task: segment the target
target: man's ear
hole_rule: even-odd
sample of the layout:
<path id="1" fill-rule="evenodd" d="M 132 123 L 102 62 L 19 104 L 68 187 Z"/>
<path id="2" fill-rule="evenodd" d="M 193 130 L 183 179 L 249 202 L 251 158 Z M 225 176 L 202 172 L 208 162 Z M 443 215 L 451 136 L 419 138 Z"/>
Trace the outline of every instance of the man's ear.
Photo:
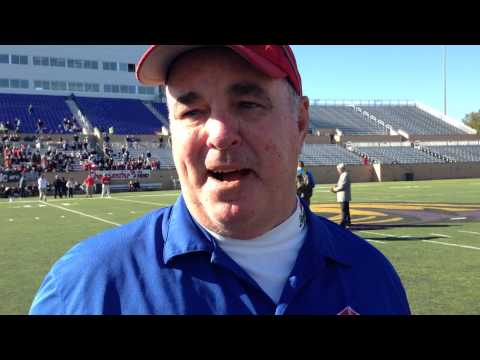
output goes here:
<path id="1" fill-rule="evenodd" d="M 298 128 L 301 138 L 301 142 L 303 143 L 307 134 L 309 127 L 309 98 L 305 96 L 302 96 L 299 102 L 298 117 Z"/>

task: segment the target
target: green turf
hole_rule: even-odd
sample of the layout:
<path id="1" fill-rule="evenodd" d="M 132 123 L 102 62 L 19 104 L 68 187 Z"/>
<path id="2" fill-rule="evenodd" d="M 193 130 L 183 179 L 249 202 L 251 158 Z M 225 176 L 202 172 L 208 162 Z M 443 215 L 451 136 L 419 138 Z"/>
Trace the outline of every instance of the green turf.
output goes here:
<path id="1" fill-rule="evenodd" d="M 0 299 L 0 314 L 23 314 L 27 313 L 34 295 L 45 275 L 56 260 L 75 244 L 89 236 L 105 230 L 130 221 L 153 209 L 173 203 L 178 195 L 177 191 L 114 194 L 112 199 L 87 199 L 78 196 L 72 200 L 55 200 L 49 198 L 48 207 L 32 199 L 10 203 L 0 199 Z M 475 221 L 430 223 L 421 227 L 394 227 L 386 230 L 356 231 L 357 234 L 367 239 L 388 257 L 396 268 L 406 288 L 413 314 L 480 314 L 480 283 L 479 278 L 480 270 L 480 247 L 480 223 Z M 358 203 L 382 203 L 386 202 L 411 203 L 470 204 L 480 205 L 480 179 L 464 179 L 457 180 L 375 183 L 354 184 L 352 206 Z M 327 185 L 318 185 L 311 204 L 334 204 L 335 200 Z M 447 246 L 429 241 L 468 246 L 476 249 Z M 87 214 L 98 218 L 87 217 L 71 211 Z M 330 217 L 335 214 L 324 214 Z"/>

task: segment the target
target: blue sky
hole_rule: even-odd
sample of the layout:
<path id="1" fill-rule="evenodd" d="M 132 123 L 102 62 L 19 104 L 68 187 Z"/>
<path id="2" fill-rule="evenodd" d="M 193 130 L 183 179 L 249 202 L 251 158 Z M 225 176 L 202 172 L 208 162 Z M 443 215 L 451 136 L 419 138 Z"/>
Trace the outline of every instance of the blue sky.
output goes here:
<path id="1" fill-rule="evenodd" d="M 350 45 L 293 45 L 303 84 L 304 93 L 312 99 L 345 100 L 353 99 L 368 100 L 378 99 L 385 100 L 417 100 L 444 113 L 443 45 Z M 447 45 L 447 115 L 460 120 L 468 113 L 480 110 L 480 45 Z"/>

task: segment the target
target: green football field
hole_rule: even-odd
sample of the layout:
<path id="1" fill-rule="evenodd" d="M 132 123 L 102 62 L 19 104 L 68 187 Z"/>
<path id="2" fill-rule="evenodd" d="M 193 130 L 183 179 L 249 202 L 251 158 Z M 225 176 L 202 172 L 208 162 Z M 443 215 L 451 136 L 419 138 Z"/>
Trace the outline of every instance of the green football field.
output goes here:
<path id="1" fill-rule="evenodd" d="M 374 183 L 359 183 L 352 186 L 353 198 L 351 209 L 354 232 L 366 239 L 388 257 L 396 268 L 404 284 L 413 314 L 480 314 L 480 179 Z M 4 199 L 0 199 L 0 314 L 26 314 L 33 298 L 42 280 L 54 262 L 76 243 L 96 233 L 128 222 L 151 210 L 172 204 L 180 193 L 173 191 L 160 192 L 118 193 L 109 199 L 77 197 L 69 200 L 49 198 L 48 203 L 41 203 L 31 198 L 10 203 Z M 336 222 L 339 218 L 339 209 L 327 185 L 317 185 L 312 202 L 312 210 Z"/>

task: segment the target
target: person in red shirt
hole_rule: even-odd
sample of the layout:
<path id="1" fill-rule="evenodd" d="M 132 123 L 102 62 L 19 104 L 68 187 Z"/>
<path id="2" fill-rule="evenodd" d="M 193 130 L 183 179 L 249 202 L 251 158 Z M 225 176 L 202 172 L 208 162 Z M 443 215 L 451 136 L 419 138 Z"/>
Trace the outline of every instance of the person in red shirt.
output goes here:
<path id="1" fill-rule="evenodd" d="M 86 187 L 86 191 L 87 197 L 93 197 L 93 192 L 94 178 L 93 174 L 89 174 L 85 180 L 84 179 L 84 183 Z"/>
<path id="2" fill-rule="evenodd" d="M 105 173 L 104 172 L 101 178 L 102 188 L 102 192 L 101 196 L 102 198 L 106 196 L 109 197 L 111 197 L 110 192 L 110 188 L 111 178 Z"/>

